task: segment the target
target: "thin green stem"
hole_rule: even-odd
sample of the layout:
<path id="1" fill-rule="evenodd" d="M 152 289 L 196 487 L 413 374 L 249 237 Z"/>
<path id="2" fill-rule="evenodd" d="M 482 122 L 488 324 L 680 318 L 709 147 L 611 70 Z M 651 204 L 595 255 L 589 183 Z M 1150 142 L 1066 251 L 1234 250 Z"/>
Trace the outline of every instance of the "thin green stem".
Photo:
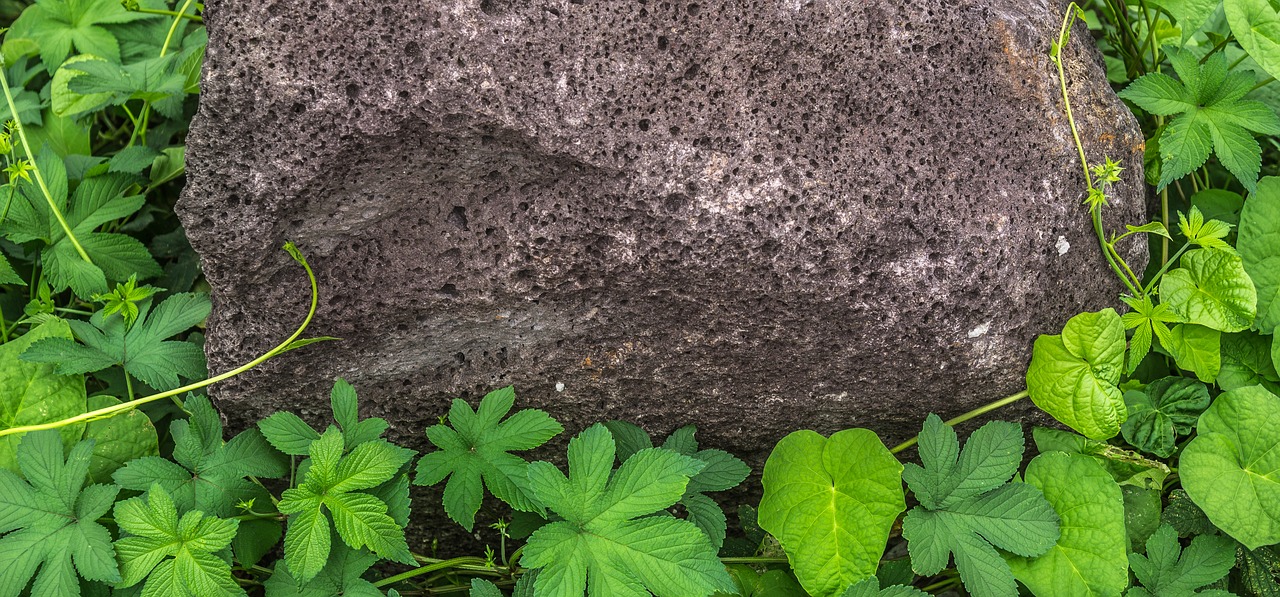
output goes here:
<path id="1" fill-rule="evenodd" d="M 1024 390 L 1002 399 L 995 401 L 946 421 L 944 423 L 949 426 L 954 426 L 982 415 L 993 410 L 1006 406 L 1029 396 L 1028 390 Z M 919 436 L 917 436 L 891 449 L 890 452 L 896 454 L 901 452 L 914 445 L 918 442 Z"/>
<path id="2" fill-rule="evenodd" d="M 131 378 L 131 376 L 126 370 L 124 373 L 126 384 L 127 393 L 129 401 L 135 400 L 135 395 Z"/>
<path id="3" fill-rule="evenodd" d="M 1170 223 L 1168 187 L 1166 186 L 1161 192 L 1161 220 L 1167 231 Z M 1162 236 L 1161 249 L 1161 262 L 1163 266 L 1169 262 L 1169 238 Z"/>
<path id="4" fill-rule="evenodd" d="M 10 87 L 4 69 L 0 66 L 0 85 L 3 89 L 4 95 L 13 118 L 18 135 L 25 153 L 30 161 L 35 178 L 41 191 L 57 221 L 79 255 L 87 263 L 94 264 L 81 245 L 53 199 L 25 134 L 25 129 L 20 120 Z"/>
<path id="5" fill-rule="evenodd" d="M 197 23 L 203 23 L 202 17 L 173 11 L 138 8 L 132 11 L 147 14 L 152 14 L 166 16 L 173 16 L 181 19 L 185 18 Z"/>
<path id="6" fill-rule="evenodd" d="M 494 569 L 484 568 L 485 559 L 472 556 L 464 556 L 430 564 L 389 577 L 383 579 L 373 583 L 375 587 L 383 587 L 437 571 L 452 568 L 466 569 L 472 572 L 498 572 Z M 474 570 L 478 566 L 482 570 Z"/>
<path id="7" fill-rule="evenodd" d="M 1228 66 L 1228 70 L 1233 70 L 1240 64 L 1248 57 L 1248 52 L 1242 54 L 1239 58 L 1234 61 Z"/>
<path id="8" fill-rule="evenodd" d="M 1272 76 L 1258 83 L 1253 87 L 1251 88 L 1250 92 L 1255 91 L 1271 83 L 1276 81 L 1276 77 Z"/>
<path id="9" fill-rule="evenodd" d="M 1132 289 L 1139 289 L 1143 286 L 1140 277 L 1136 275 L 1127 263 L 1114 247 L 1114 243 L 1105 243 L 1105 250 L 1109 252 L 1113 260 L 1120 264 L 1125 274 L 1127 274 L 1126 283 Z"/>
<path id="10" fill-rule="evenodd" d="M 1146 0 L 1139 0 L 1139 4 L 1140 8 L 1143 12 L 1144 20 L 1147 26 L 1147 38 L 1144 42 L 1143 47 L 1144 51 L 1149 46 L 1151 50 L 1153 68 L 1159 64 L 1158 52 L 1158 48 L 1154 41 L 1154 27 L 1149 8 L 1147 7 Z M 1143 68 L 1144 72 L 1148 69 Z"/>
<path id="11" fill-rule="evenodd" d="M 175 17 L 172 22 L 160 50 L 159 57 L 163 58 L 168 52 L 171 43 L 178 27 L 182 21 L 187 11 L 193 4 L 195 0 L 186 0 L 179 10 L 175 13 L 171 13 Z M 142 144 L 146 145 L 146 135 L 149 124 L 149 118 L 151 111 L 151 104 L 149 100 L 144 103 L 140 118 L 140 125 L 135 127 L 135 134 Z"/>
<path id="12" fill-rule="evenodd" d="M 1200 59 L 1199 64 L 1203 65 L 1216 53 L 1222 50 L 1229 42 L 1235 40 L 1234 35 L 1229 35 L 1217 44 L 1204 56 Z"/>
<path id="13" fill-rule="evenodd" d="M 314 318 L 318 305 L 318 282 L 311 267 L 291 243 L 286 243 L 285 248 L 304 268 L 309 279 L 311 287 L 311 301 L 307 316 L 294 333 L 281 343 L 252 361 L 219 375 L 182 387 L 95 410 L 61 420 L 44 423 L 0 429 L 0 437 L 10 435 L 63 427 L 108 418 L 134 409 L 144 404 L 184 394 L 234 377 L 250 370 L 288 349 L 293 342 L 304 332 Z"/>
<path id="14" fill-rule="evenodd" d="M 1191 243 L 1188 242 L 1183 245 L 1170 259 L 1166 260 L 1162 267 L 1152 278 L 1144 289 L 1144 295 L 1149 294 L 1156 286 L 1160 279 L 1177 260 L 1181 255 L 1191 247 Z"/>

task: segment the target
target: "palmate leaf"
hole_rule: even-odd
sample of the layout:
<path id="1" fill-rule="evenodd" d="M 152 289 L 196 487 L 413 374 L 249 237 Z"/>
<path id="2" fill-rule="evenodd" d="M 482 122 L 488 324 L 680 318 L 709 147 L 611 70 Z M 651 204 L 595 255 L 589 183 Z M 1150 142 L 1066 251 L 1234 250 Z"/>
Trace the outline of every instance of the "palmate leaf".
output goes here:
<path id="1" fill-rule="evenodd" d="M 358 418 L 358 398 L 355 390 L 345 379 L 337 378 L 331 393 L 331 409 L 335 421 L 344 436 L 344 453 L 363 443 L 379 439 L 389 426 L 384 419 L 375 417 L 364 419 Z M 259 421 L 258 426 L 269 443 L 285 454 L 296 456 L 307 456 L 312 442 L 320 438 L 321 434 L 296 415 L 287 411 L 279 411 Z"/>
<path id="2" fill-rule="evenodd" d="M 120 58 L 119 44 L 113 35 L 102 25 L 117 24 L 151 18 L 156 16 L 126 10 L 118 3 L 87 0 L 43 0 L 23 11 L 14 24 L 5 41 L 5 45 L 24 39 L 34 41 L 39 50 L 41 59 L 49 73 L 53 74 L 71 52 L 73 46 L 78 53 L 98 55 L 118 62 Z"/>
<path id="3" fill-rule="evenodd" d="M 19 357 L 32 343 L 47 338 L 68 338 L 72 335 L 66 321 L 53 319 L 0 346 L 0 428 L 10 428 L 59 420 L 86 412 L 86 394 L 84 377 L 80 375 L 62 375 L 55 372 L 54 366 L 24 362 Z M 18 472 L 17 450 L 23 434 L 14 434 L 0 438 L 0 468 Z M 60 429 L 64 445 L 68 448 L 79 441 L 84 425 L 71 425 Z"/>
<path id="4" fill-rule="evenodd" d="M 840 597 L 925 597 L 929 594 L 910 586 L 896 585 L 881 589 L 879 580 L 874 577 L 870 577 L 849 587 Z"/>
<path id="5" fill-rule="evenodd" d="M 172 461 L 153 456 L 134 459 L 112 474 L 116 483 L 127 489 L 146 491 L 156 483 L 169 494 L 179 509 L 185 511 L 195 509 L 211 515 L 225 517 L 237 514 L 235 504 L 255 498 L 266 499 L 261 488 L 244 477 L 279 478 L 288 473 L 289 468 L 283 457 L 270 447 L 256 429 L 243 431 L 228 442 L 223 442 L 221 421 L 206 397 L 189 395 L 184 406 L 192 414 L 188 420 L 176 420 L 170 426 L 170 432 L 175 444 Z"/>
<path id="6" fill-rule="evenodd" d="M 763 476 L 764 493 L 759 510 L 759 525 L 779 539 L 798 579 L 810 596 L 823 597 L 840 595 L 851 585 L 874 575 L 896 518 L 906 508 L 902 486 L 902 466 L 873 432 L 865 429 L 851 429 L 838 432 L 826 439 L 814 431 L 797 431 L 784 438 L 775 447 L 766 463 Z"/>
<path id="7" fill-rule="evenodd" d="M 1106 440 L 1118 434 L 1127 414 L 1122 395 L 1117 385 L 1124 367 L 1125 335 L 1121 317 L 1111 308 L 1095 313 L 1082 313 L 1071 318 L 1064 327 L 1061 335 L 1041 335 L 1036 340 L 1026 378 L 1029 394 L 1035 404 L 1056 419 L 1091 439 Z"/>
<path id="8" fill-rule="evenodd" d="M 265 583 L 267 597 L 331 597 L 337 595 L 348 597 L 383 597 L 382 592 L 362 576 L 379 560 L 377 556 L 369 552 L 350 548 L 337 537 L 331 537 L 332 548 L 324 568 L 312 579 L 304 583 L 300 582 L 291 574 L 287 561 L 281 560 L 276 562 L 272 576 Z"/>
<path id="9" fill-rule="evenodd" d="M 581 597 L 589 587 L 590 594 L 623 597 L 645 597 L 652 593 L 661 597 L 705 597 L 714 591 L 733 592 L 735 587 L 706 536 L 694 524 L 668 516 L 649 516 L 678 502 L 691 478 L 705 466 L 701 461 L 658 447 L 639 451 L 612 474 L 616 447 L 608 429 L 597 423 L 571 440 L 568 449 L 569 478 L 549 462 L 535 462 L 528 466 L 529 485 L 536 500 L 563 519 L 537 529 L 526 543 L 521 565 L 538 570 L 533 590 L 540 597 Z"/>
<path id="10" fill-rule="evenodd" d="M 1261 148 L 1251 133 L 1280 134 L 1280 120 L 1264 103 L 1240 99 L 1250 91 L 1254 83 L 1253 74 L 1228 71 L 1225 56 L 1218 52 L 1200 64 L 1200 58 L 1189 50 L 1166 46 L 1165 50 L 1181 82 L 1161 73 L 1150 73 L 1136 80 L 1118 95 L 1152 114 L 1176 117 L 1167 124 L 1159 139 L 1161 166 L 1159 190 L 1205 164 L 1211 152 L 1217 155 L 1221 164 L 1251 191 L 1255 188 L 1261 164 Z"/>
<path id="11" fill-rule="evenodd" d="M 182 378 L 191 379 L 203 377 L 205 370 L 203 351 L 191 342 L 165 340 L 202 322 L 209 314 L 211 307 L 207 294 L 185 293 L 172 295 L 153 308 L 150 299 L 140 302 L 138 320 L 130 327 L 120 316 L 107 316 L 100 309 L 86 322 L 76 320 L 70 323 L 79 343 L 62 338 L 45 339 L 32 345 L 21 357 L 28 362 L 53 364 L 58 373 L 69 374 L 94 372 L 115 365 L 123 366 L 126 372 L 155 389 L 163 391 L 179 387 Z"/>
<path id="12" fill-rule="evenodd" d="M 1177 376 L 1162 378 L 1154 381 L 1141 390 L 1130 390 L 1124 394 L 1130 416 L 1121 429 L 1126 442 L 1140 450 L 1166 459 L 1173 454 L 1178 435 L 1188 435 L 1194 427 L 1199 416 L 1211 404 L 1208 388 L 1197 380 Z"/>
<path id="13" fill-rule="evenodd" d="M 331 550 L 330 528 L 334 529 L 343 542 L 355 549 L 368 548 L 380 557 L 407 564 L 415 563 L 405 540 L 403 528 L 389 512 L 389 504 L 379 497 L 367 492 L 392 479 L 412 457 L 413 452 L 380 439 L 361 443 L 343 456 L 344 437 L 342 432 L 331 426 L 320 438 L 311 443 L 303 481 L 299 486 L 285 491 L 278 506 L 281 513 L 291 514 L 285 536 L 285 558 L 292 576 L 303 584 L 317 576 L 327 561 Z"/>
<path id="14" fill-rule="evenodd" d="M 1172 341 L 1172 333 L 1167 324 L 1182 322 L 1181 317 L 1175 313 L 1164 303 L 1154 304 L 1148 295 L 1138 299 L 1122 295 L 1121 300 L 1127 304 L 1132 310 L 1122 315 L 1121 320 L 1125 328 L 1134 330 L 1130 343 L 1126 373 L 1131 375 L 1149 352 L 1153 344 L 1153 335 L 1165 348 L 1170 348 Z"/>
<path id="15" fill-rule="evenodd" d="M 1237 248 L 1242 258 L 1244 269 L 1255 285 L 1257 293 L 1257 329 L 1265 334 L 1275 334 L 1280 328 L 1280 178 L 1266 177 L 1260 181 L 1256 192 L 1250 195 L 1241 212 Z M 1280 70 L 1280 48 L 1276 48 L 1277 69 Z M 1280 34 L 1280 20 L 1277 25 Z"/>
<path id="16" fill-rule="evenodd" d="M 1184 551 L 1178 541 L 1176 532 L 1169 525 L 1163 525 L 1147 540 L 1145 556 L 1135 553 L 1129 554 L 1129 562 L 1142 587 L 1134 587 L 1126 594 L 1135 597 L 1180 597 L 1194 594 L 1217 597 L 1232 596 L 1230 592 L 1219 590 L 1196 591 L 1225 577 L 1235 563 L 1235 543 L 1224 537 L 1212 535 L 1196 536 Z"/>
<path id="17" fill-rule="evenodd" d="M 539 446 L 563 431 L 563 427 L 543 411 L 528 409 L 522 410 L 502 421 L 514 404 L 514 390 L 511 386 L 488 393 L 474 412 L 464 400 L 454 399 L 447 419 L 453 428 L 440 423 L 425 430 L 427 437 L 439 450 L 425 454 L 419 461 L 414 483 L 418 485 L 434 485 L 449 477 L 443 499 L 445 510 L 449 517 L 470 531 L 483 497 L 483 487 L 516 510 L 541 513 L 545 511 L 529 494 L 526 461 L 509 452 L 528 450 Z"/>
<path id="18" fill-rule="evenodd" d="M 707 466 L 691 479 L 684 495 L 678 503 L 686 509 L 687 519 L 704 531 L 718 551 L 722 546 L 726 535 L 727 519 L 720 505 L 705 493 L 723 491 L 737 486 L 745 480 L 750 473 L 750 467 L 739 459 L 724 451 L 712 449 L 700 450 L 694 436 L 697 429 L 693 426 L 685 426 L 674 431 L 665 441 L 662 447 L 702 461 Z M 616 440 L 619 464 L 640 450 L 652 447 L 651 439 L 642 428 L 624 421 L 610 421 L 603 423 L 616 438 L 625 437 L 626 441 Z"/>
<path id="19" fill-rule="evenodd" d="M 954 431 L 933 414 L 926 419 L 919 443 L 919 452 L 923 467 L 910 463 L 904 465 L 903 478 L 921 504 L 908 512 L 903 524 L 903 535 L 907 540 L 913 568 L 918 575 L 931 576 L 943 570 L 954 553 L 957 570 L 969 593 L 975 597 L 993 597 L 1017 594 L 1012 572 L 995 547 L 1025 557 L 1040 557 L 1056 544 L 1060 537 L 1058 515 L 1039 489 L 1027 483 L 1008 483 L 1016 472 L 1024 449 L 1021 429 L 1016 424 L 999 421 L 988 422 L 971 436 L 962 451 Z"/>
<path id="20" fill-rule="evenodd" d="M 121 578 L 111 548 L 111 534 L 97 520 L 109 512 L 119 489 L 113 485 L 84 485 L 91 458 L 92 442 L 77 443 L 65 456 L 61 439 L 57 431 L 48 430 L 26 434 L 18 448 L 19 463 L 26 480 L 7 470 L 0 469 L 0 535 L 0 563 L 0 597 L 18 597 L 35 576 L 30 592 L 31 597 L 79 597 L 80 585 L 77 577 L 104 582 L 118 582 Z"/>
<path id="21" fill-rule="evenodd" d="M 173 500 L 159 485 L 153 485 L 145 495 L 122 501 L 114 506 L 114 518 L 124 535 L 115 544 L 122 571 L 121 587 L 143 583 L 142 594 L 172 597 L 229 597 L 245 594 L 232 577 L 229 563 L 217 554 L 229 546 L 236 534 L 239 521 L 208 516 L 197 510 L 184 512 L 180 517 Z"/>

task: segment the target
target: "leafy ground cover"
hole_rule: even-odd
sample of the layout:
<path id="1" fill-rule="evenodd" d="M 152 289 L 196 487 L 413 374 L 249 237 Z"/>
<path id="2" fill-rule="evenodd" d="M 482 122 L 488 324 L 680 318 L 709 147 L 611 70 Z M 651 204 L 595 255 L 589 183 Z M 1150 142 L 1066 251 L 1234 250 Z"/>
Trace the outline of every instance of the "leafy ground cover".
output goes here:
<path id="1" fill-rule="evenodd" d="M 190 0 L 43 0 L 0 3 L 0 13 L 14 19 L 1 44 L 0 229 L 0 596 L 365 596 L 467 593 L 475 597 L 580 595 L 902 597 L 932 594 L 1078 596 L 1280 595 L 1280 182 L 1280 118 L 1280 12 L 1267 0 L 1097 0 L 1067 7 L 1060 35 L 1049 49 L 1074 134 L 1061 49 L 1072 43 L 1098 43 L 1110 78 L 1148 137 L 1143 169 L 1161 208 L 1151 222 L 1129 224 L 1125 234 L 1107 236 L 1103 222 L 1110 190 L 1126 167 L 1076 141 L 1087 192 L 1082 197 L 1110 270 L 1128 289 L 1110 309 L 1080 314 L 1035 342 L 1024 391 L 945 422 L 930 414 L 917 439 L 889 449 L 872 430 L 796 431 L 778 443 L 763 470 L 763 500 L 725 511 L 717 495 L 749 478 L 748 465 L 724 451 L 700 446 L 690 425 L 657 442 L 635 424 L 611 420 L 585 429 L 568 441 L 567 468 L 520 456 L 566 431 L 549 412 L 517 409 L 514 388 L 497 389 L 475 404 L 459 399 L 425 434 L 434 449 L 420 455 L 383 439 L 385 420 L 359 418 L 357 389 L 338 379 L 330 396 L 333 423 L 317 430 L 292 413 L 278 412 L 229 439 L 202 388 L 323 338 L 303 337 L 318 300 L 309 264 L 295 246 L 284 246 L 311 278 L 312 305 L 294 334 L 252 362 L 208 378 L 199 330 L 211 307 L 195 257 L 170 209 L 182 182 L 185 132 L 194 108 L 205 41 L 200 5 Z M 443 486 L 442 512 L 467 531 L 491 525 L 500 539 L 483 554 L 442 560 L 414 552 L 406 541 L 411 484 Z M 1027 397 L 1063 425 L 1026 431 L 1011 422 L 988 421 L 962 443 L 951 427 Z M 1118 245 L 1148 242 L 1150 264 L 1127 264 Z M 487 495 L 507 509 L 484 508 Z M 915 448 L 919 463 L 899 456 Z"/>

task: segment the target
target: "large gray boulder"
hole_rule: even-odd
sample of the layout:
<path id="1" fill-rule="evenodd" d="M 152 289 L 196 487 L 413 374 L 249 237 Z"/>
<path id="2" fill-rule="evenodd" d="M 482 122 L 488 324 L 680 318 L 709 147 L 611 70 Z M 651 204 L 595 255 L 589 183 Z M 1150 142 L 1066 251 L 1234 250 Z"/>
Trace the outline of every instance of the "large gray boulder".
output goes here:
<path id="1" fill-rule="evenodd" d="M 320 418 L 334 376 L 357 386 L 367 412 L 393 421 L 393 438 L 425 450 L 422 429 L 446 411 L 447 401 L 514 383 L 521 405 L 545 408 L 573 432 L 598 419 L 627 418 L 658 432 L 696 422 L 702 443 L 737 453 L 759 468 L 773 443 L 791 430 L 870 427 L 895 442 L 912 435 L 927 412 L 950 416 L 1020 389 L 1035 335 L 1056 332 L 1072 313 L 1115 305 L 1120 288 L 1100 255 L 1083 200 L 1084 184 L 1048 51 L 1062 19 L 1058 1 L 827 0 L 460 0 L 449 2 L 361 0 L 239 2 L 208 0 L 206 20 L 210 36 L 200 109 L 188 145 L 189 184 L 179 209 L 215 294 L 206 349 L 215 374 L 250 359 L 287 335 L 306 312 L 306 280 L 279 245 L 292 239 L 306 252 L 321 278 L 321 309 L 310 332 L 343 338 L 292 352 L 211 392 L 234 428 L 281 408 Z M 1134 120 L 1112 93 L 1082 25 L 1066 53 L 1075 112 L 1090 159 L 1120 158 L 1128 168 L 1105 215 L 1111 227 L 1143 221 L 1142 138 Z M 1141 266 L 1146 249 L 1135 246 L 1129 256 Z"/>

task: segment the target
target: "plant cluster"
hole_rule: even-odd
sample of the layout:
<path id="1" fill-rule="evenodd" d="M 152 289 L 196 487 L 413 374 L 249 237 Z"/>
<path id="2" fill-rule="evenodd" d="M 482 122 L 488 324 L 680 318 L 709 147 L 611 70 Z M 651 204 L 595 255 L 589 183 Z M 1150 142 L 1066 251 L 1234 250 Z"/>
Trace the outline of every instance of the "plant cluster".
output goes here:
<path id="1" fill-rule="evenodd" d="M 678 429 L 658 443 L 636 424 L 608 420 L 567 440 L 566 468 L 520 456 L 565 432 L 552 415 L 517 409 L 512 387 L 491 392 L 474 405 L 460 399 L 425 434 L 433 449 L 421 456 L 384 438 L 387 421 L 360 417 L 356 390 L 339 378 L 330 396 L 332 420 L 318 428 L 290 412 L 277 412 L 229 439 L 202 388 L 323 338 L 301 338 L 318 302 L 314 275 L 296 246 L 285 247 L 311 279 L 311 310 L 296 332 L 272 350 L 234 370 L 207 377 L 198 328 L 211 310 L 194 257 L 170 211 L 183 171 L 183 139 L 193 108 L 206 35 L 194 1 L 39 0 L 18 15 L 3 41 L 0 215 L 0 596 L 311 597 L 468 593 L 474 597 L 582 596 L 899 597 L 961 592 L 978 597 L 1023 595 L 1280 596 L 1280 180 L 1277 175 L 1280 94 L 1268 86 L 1280 72 L 1280 12 L 1267 0 L 1100 0 L 1070 6 L 1051 51 L 1087 190 L 1084 201 L 1106 262 L 1128 291 L 1110 308 L 1071 317 L 1060 333 L 1036 339 L 1024 391 L 947 421 L 930 414 L 917 438 L 889 450 L 872 430 L 796 431 L 777 443 L 764 467 L 762 500 L 727 514 L 713 495 L 746 481 L 749 466 L 727 452 L 699 447 L 693 426 Z M 1085 22 L 1103 50 L 1111 80 L 1134 109 L 1147 136 L 1146 181 L 1161 200 L 1157 220 L 1108 236 L 1102 215 L 1125 167 L 1081 144 L 1070 108 L 1063 54 L 1077 18 Z M 412 485 L 442 486 L 442 511 L 469 534 L 490 521 L 498 542 L 482 555 L 440 559 L 415 552 L 406 536 Z M 1025 466 L 1027 439 L 1019 424 L 990 420 L 961 443 L 952 426 L 1027 397 L 1064 426 L 1031 430 L 1034 455 Z M 1117 246 L 1145 239 L 1153 257 L 1145 269 L 1126 262 Z M 898 460 L 915 445 L 919 461 Z"/>

